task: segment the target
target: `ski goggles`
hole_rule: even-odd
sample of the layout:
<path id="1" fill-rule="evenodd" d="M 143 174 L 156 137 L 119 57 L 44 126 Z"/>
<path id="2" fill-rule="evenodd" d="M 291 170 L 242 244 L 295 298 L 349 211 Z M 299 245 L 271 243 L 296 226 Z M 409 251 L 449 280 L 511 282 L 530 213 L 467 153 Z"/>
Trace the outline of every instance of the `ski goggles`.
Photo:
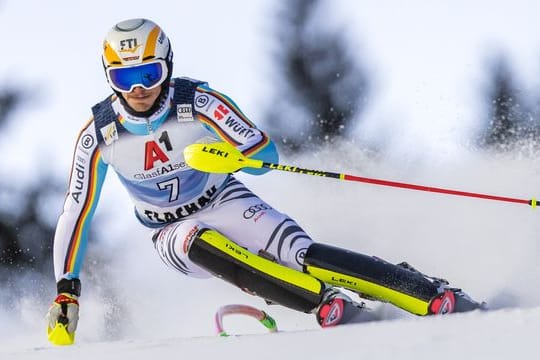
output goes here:
<path id="1" fill-rule="evenodd" d="M 167 78 L 167 66 L 164 60 L 159 59 L 154 61 L 135 66 L 125 67 L 110 67 L 106 69 L 107 78 L 112 88 L 120 92 L 131 92 L 135 87 L 140 86 L 148 90 L 158 86 Z"/>

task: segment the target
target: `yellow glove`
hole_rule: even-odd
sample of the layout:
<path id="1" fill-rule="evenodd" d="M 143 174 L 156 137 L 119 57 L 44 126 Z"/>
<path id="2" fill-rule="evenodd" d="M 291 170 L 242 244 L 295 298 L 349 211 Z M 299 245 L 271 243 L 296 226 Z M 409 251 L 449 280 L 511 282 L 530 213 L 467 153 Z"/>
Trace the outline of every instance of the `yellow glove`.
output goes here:
<path id="1" fill-rule="evenodd" d="M 47 326 L 48 340 L 55 345 L 70 345 L 74 343 L 75 333 L 79 317 L 79 308 L 78 297 L 75 295 L 67 293 L 60 293 L 56 298 L 50 307 L 47 314 L 48 328 Z"/>

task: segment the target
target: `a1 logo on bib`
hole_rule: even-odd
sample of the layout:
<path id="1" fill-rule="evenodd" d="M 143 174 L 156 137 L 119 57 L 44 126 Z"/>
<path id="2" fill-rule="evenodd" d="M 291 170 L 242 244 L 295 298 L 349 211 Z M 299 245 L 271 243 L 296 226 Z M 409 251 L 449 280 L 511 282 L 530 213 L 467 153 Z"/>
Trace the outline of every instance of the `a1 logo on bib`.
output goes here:
<path id="1" fill-rule="evenodd" d="M 178 122 L 189 122 L 194 121 L 193 115 L 192 106 L 191 104 L 178 104 L 177 107 L 177 118 Z"/>

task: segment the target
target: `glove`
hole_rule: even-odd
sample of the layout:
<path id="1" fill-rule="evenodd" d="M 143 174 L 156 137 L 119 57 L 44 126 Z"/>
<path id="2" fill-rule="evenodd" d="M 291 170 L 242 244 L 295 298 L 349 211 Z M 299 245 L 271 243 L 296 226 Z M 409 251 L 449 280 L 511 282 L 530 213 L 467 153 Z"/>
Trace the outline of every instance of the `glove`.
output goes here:
<path id="1" fill-rule="evenodd" d="M 74 343 L 75 333 L 77 327 L 79 316 L 79 307 L 78 298 L 80 294 L 80 281 L 77 279 L 62 279 L 58 284 L 58 295 L 49 308 L 47 315 L 48 328 L 47 329 L 49 341 L 55 345 L 70 345 Z"/>

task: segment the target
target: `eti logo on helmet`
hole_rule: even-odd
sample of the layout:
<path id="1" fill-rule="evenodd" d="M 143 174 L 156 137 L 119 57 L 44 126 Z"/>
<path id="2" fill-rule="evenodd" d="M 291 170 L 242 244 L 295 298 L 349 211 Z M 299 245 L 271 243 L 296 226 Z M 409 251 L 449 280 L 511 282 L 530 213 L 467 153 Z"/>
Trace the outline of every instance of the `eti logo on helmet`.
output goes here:
<path id="1" fill-rule="evenodd" d="M 134 53 L 138 48 L 142 46 L 142 45 L 137 44 L 137 38 L 132 38 L 130 39 L 121 40 L 120 43 L 120 52 L 127 52 Z"/>
<path id="2" fill-rule="evenodd" d="M 120 53 L 129 53 L 130 55 L 123 57 L 122 58 L 123 61 L 130 61 L 137 60 L 141 57 L 140 56 L 135 54 L 135 53 L 142 45 L 138 44 L 137 42 L 137 38 L 132 38 L 128 39 L 122 40 L 120 42 Z"/>

